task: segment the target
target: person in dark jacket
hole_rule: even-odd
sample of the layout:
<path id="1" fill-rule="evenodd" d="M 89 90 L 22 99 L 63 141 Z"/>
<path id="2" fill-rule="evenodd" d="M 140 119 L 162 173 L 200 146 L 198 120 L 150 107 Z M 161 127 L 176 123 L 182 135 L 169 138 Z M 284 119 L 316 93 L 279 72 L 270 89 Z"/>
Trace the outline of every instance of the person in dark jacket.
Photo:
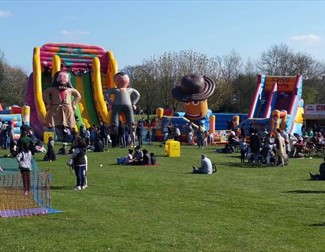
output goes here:
<path id="1" fill-rule="evenodd" d="M 87 188 L 86 187 L 86 181 L 85 174 L 87 162 L 86 161 L 86 152 L 87 146 L 85 140 L 86 139 L 78 138 L 72 156 L 75 173 L 77 181 L 77 183 L 75 187 L 75 190 L 79 190 Z"/>
<path id="2" fill-rule="evenodd" d="M 250 145 L 251 153 L 253 153 L 254 157 L 254 164 L 259 164 L 260 150 L 261 152 L 262 145 L 261 141 L 257 133 L 258 133 L 258 130 L 256 129 L 254 129 L 252 135 L 250 137 Z"/>
<path id="3" fill-rule="evenodd" d="M 313 174 L 310 172 L 309 171 L 310 177 L 310 179 L 313 180 L 325 180 L 325 159 L 324 157 L 324 162 L 320 164 L 319 169 L 319 174 Z"/>
<path id="4" fill-rule="evenodd" d="M 154 153 L 150 153 L 151 163 L 151 165 L 156 165 L 157 163 L 157 161 Z"/>
<path id="5" fill-rule="evenodd" d="M 151 165 L 151 158 L 147 150 L 145 148 L 143 151 L 143 158 L 141 164 L 144 165 Z"/>

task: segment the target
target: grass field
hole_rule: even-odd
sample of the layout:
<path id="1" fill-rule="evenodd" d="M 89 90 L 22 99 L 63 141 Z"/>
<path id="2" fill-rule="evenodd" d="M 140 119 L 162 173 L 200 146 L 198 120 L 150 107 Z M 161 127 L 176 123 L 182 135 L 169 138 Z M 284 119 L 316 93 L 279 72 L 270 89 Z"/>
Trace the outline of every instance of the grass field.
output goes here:
<path id="1" fill-rule="evenodd" d="M 41 161 L 44 154 L 36 154 L 40 169 L 50 169 L 52 176 L 52 207 L 63 211 L 62 213 L 22 218 L 0 218 L 1 231 L 0 240 L 0 251 L 325 251 L 325 245 L 323 239 L 325 235 L 325 183 L 318 181 L 309 181 L 308 171 L 318 172 L 318 167 L 323 158 L 290 159 L 289 166 L 282 168 L 251 167 L 247 164 L 240 165 L 239 153 L 229 154 L 215 153 L 216 146 L 200 150 L 193 146 L 181 146 L 181 157 L 177 158 L 164 157 L 164 149 L 156 144 L 144 147 L 157 154 L 160 166 L 150 167 L 129 167 L 116 165 L 116 157 L 126 155 L 127 149 L 115 148 L 103 153 L 88 153 L 89 166 L 88 179 L 89 187 L 82 191 L 74 191 L 75 177 L 66 164 L 69 156 L 58 156 L 58 160 L 54 162 Z M 199 165 L 201 152 L 207 154 L 217 166 L 218 172 L 213 175 L 191 175 L 192 165 Z"/>

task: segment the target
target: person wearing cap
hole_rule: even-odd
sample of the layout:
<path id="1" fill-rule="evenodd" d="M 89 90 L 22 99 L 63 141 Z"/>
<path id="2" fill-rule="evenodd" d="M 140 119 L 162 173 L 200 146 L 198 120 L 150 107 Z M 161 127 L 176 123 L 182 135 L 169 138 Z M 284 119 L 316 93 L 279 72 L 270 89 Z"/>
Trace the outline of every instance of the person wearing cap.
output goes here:
<path id="1" fill-rule="evenodd" d="M 198 168 L 198 167 L 193 166 L 193 173 L 198 174 L 213 174 L 213 168 L 211 160 L 204 154 L 202 154 L 201 157 L 201 167 Z"/>

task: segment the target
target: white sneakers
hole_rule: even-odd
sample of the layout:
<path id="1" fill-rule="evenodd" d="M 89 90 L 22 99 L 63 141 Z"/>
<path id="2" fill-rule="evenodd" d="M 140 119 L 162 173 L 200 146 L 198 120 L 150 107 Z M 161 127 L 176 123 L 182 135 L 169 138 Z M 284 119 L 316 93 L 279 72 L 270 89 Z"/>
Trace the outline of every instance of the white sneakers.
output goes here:
<path id="1" fill-rule="evenodd" d="M 83 190 L 87 188 L 87 185 L 83 185 L 85 186 L 75 186 L 74 190 Z"/>

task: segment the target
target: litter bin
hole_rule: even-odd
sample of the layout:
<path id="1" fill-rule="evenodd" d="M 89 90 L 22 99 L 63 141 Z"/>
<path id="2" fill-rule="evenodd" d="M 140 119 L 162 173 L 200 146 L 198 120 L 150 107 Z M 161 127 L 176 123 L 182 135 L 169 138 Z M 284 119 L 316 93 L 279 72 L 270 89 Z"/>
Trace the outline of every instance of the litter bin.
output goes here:
<path id="1" fill-rule="evenodd" d="M 52 137 L 54 141 L 55 133 L 54 132 L 46 131 L 43 133 L 43 141 L 46 145 L 48 142 L 49 137 Z"/>
<path id="2" fill-rule="evenodd" d="M 168 157 L 180 157 L 180 142 L 176 141 L 172 140 L 174 139 L 170 139 L 166 141 L 165 146 L 165 155 Z"/>

